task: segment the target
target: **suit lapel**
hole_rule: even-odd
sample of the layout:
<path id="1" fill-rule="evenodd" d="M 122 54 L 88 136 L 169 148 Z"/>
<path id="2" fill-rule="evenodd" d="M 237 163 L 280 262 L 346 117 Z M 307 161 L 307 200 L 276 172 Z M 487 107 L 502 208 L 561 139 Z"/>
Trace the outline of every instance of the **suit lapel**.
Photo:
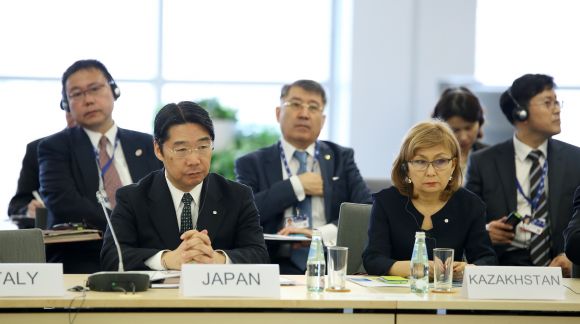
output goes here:
<path id="1" fill-rule="evenodd" d="M 268 185 L 270 186 L 273 184 L 282 180 L 282 170 L 279 144 L 275 144 L 266 149 L 268 150 L 265 156 L 264 170 L 266 175 Z"/>
<path id="2" fill-rule="evenodd" d="M 215 182 L 211 183 L 216 175 L 210 173 L 204 181 L 202 192 L 200 198 L 200 203 L 196 228 L 200 231 L 206 229 L 211 240 L 213 241 L 225 218 L 227 209 L 224 207 L 228 204 L 224 202 L 219 203 L 222 199 L 222 194 L 216 186 Z"/>
<path id="3" fill-rule="evenodd" d="M 145 149 L 142 144 L 137 141 L 133 140 L 128 132 L 124 129 L 118 128 L 118 137 L 122 144 L 122 148 L 123 152 L 133 183 L 137 182 L 143 177 L 147 174 L 147 164 L 143 160 Z"/>
<path id="4" fill-rule="evenodd" d="M 173 249 L 177 247 L 181 243 L 175 208 L 172 199 L 164 174 L 165 169 L 162 169 L 158 171 L 157 170 L 148 194 L 149 202 L 149 215 L 154 226 L 160 238 L 164 245 Z"/>
<path id="5" fill-rule="evenodd" d="M 517 191 L 515 183 L 516 178 L 515 167 L 515 152 L 513 143 L 513 139 L 503 143 L 499 150 L 499 156 L 495 159 L 496 167 L 499 176 L 499 180 L 504 191 L 505 202 L 509 210 L 512 211 L 517 209 Z"/>
<path id="6" fill-rule="evenodd" d="M 333 191 L 332 178 L 335 171 L 335 158 L 334 153 L 323 141 L 318 141 L 319 145 L 320 154 L 318 160 L 320 166 L 321 174 L 323 181 L 324 195 L 324 199 L 325 215 L 327 222 L 330 222 L 331 217 L 330 216 Z"/>
<path id="7" fill-rule="evenodd" d="M 95 188 L 99 188 L 99 169 L 98 171 L 95 155 L 94 148 L 88 136 L 81 127 L 75 127 L 70 130 L 71 134 L 71 149 L 80 169 L 82 179 L 85 186 L 84 191 L 91 200 L 96 200 L 95 194 L 96 190 Z"/>
<path id="8" fill-rule="evenodd" d="M 548 192 L 549 214 L 550 220 L 553 225 L 551 225 L 552 229 L 555 228 L 558 220 L 558 206 L 562 193 L 562 184 L 565 183 L 564 164 L 563 158 L 561 151 L 562 146 L 557 142 L 550 139 L 548 143 Z"/>

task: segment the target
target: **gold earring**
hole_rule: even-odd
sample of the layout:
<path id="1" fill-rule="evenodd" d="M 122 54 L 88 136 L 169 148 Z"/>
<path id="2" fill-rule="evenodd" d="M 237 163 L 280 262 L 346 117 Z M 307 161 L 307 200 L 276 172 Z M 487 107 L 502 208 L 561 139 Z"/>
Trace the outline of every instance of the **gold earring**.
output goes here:
<path id="1" fill-rule="evenodd" d="M 406 177 L 405 181 L 409 184 L 413 183 L 411 182 L 413 181 L 409 178 L 411 177 Z"/>

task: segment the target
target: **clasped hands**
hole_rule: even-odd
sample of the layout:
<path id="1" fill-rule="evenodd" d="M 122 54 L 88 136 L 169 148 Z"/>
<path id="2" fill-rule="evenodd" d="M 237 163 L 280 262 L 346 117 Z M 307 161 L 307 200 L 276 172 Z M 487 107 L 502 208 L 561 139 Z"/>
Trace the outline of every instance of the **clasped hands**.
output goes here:
<path id="1" fill-rule="evenodd" d="M 226 260 L 224 255 L 215 251 L 212 247 L 210 238 L 206 229 L 201 231 L 195 230 L 190 230 L 184 233 L 180 237 L 182 243 L 174 250 L 163 253 L 162 257 L 162 262 L 168 270 L 180 270 L 183 264 L 190 263 L 217 264 L 224 264 Z"/>

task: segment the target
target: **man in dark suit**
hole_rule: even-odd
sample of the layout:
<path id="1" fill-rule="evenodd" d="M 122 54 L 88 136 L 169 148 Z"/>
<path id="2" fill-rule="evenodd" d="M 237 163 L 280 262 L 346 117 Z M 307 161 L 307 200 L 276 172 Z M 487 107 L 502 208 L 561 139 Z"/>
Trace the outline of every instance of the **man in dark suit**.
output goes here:
<path id="1" fill-rule="evenodd" d="M 291 234 L 301 234 L 311 236 L 313 228 L 320 229 L 325 245 L 335 245 L 340 205 L 344 202 L 371 203 L 370 192 L 362 178 L 354 160 L 353 150 L 328 141 L 317 140 L 325 120 L 324 109 L 326 102 L 325 92 L 321 85 L 311 80 L 299 80 L 282 88 L 281 103 L 276 109 L 276 116 L 281 128 L 282 138 L 277 144 L 251 153 L 238 159 L 234 165 L 238 181 L 251 187 L 254 193 L 257 206 L 260 211 L 260 221 L 266 233 Z M 306 262 L 304 248 L 294 245 L 290 251 L 290 245 L 269 244 L 271 258 L 280 265 L 281 273 L 293 274 L 304 273 Z M 303 162 L 299 161 L 301 155 L 305 157 Z"/>
<path id="2" fill-rule="evenodd" d="M 155 154 L 165 167 L 151 174 L 136 184 L 119 189 L 117 196 L 118 204 L 111 217 L 112 225 L 120 244 L 126 270 L 158 269 L 180 269 L 183 263 L 265 263 L 269 261 L 257 210 L 255 206 L 250 188 L 209 172 L 214 138 L 213 124 L 207 112 L 196 103 L 184 101 L 177 104 L 168 104 L 159 111 L 154 121 Z M 116 270 L 118 265 L 118 255 L 109 229 L 105 235 L 101 258 L 104 269 Z"/>
<path id="3" fill-rule="evenodd" d="M 20 174 L 18 181 L 16 194 L 14 195 L 9 204 L 8 215 L 26 215 L 29 217 L 34 218 L 36 214 L 36 208 L 43 207 L 43 203 L 35 198 L 32 192 L 34 191 L 38 191 L 40 186 L 39 181 L 38 148 L 37 150 L 39 142 L 45 138 L 40 138 L 27 144 L 25 155 L 23 159 Z M 67 128 L 75 127 L 76 123 L 72 118 L 70 113 L 66 111 L 65 115 L 67 123 Z"/>
<path id="4" fill-rule="evenodd" d="M 487 205 L 487 228 L 501 265 L 521 265 L 556 266 L 561 267 L 565 276 L 570 276 L 571 263 L 564 253 L 564 243 L 562 234 L 572 215 L 572 196 L 576 187 L 580 184 L 580 170 L 577 166 L 580 156 L 580 148 L 550 138 L 560 132 L 560 104 L 554 91 L 555 85 L 551 76 L 537 74 L 527 74 L 514 81 L 511 87 L 501 95 L 500 104 L 502 111 L 515 128 L 514 138 L 473 154 L 469 160 L 466 188 L 479 195 Z M 518 211 L 522 216 L 532 215 L 534 227 L 521 223 L 514 228 L 505 222 L 508 214 L 513 211 Z"/>
<path id="5" fill-rule="evenodd" d="M 114 122 L 112 116 L 114 101 L 119 97 L 120 92 L 112 77 L 103 64 L 95 60 L 82 60 L 76 62 L 65 71 L 62 78 L 62 95 L 61 108 L 70 112 L 78 127 L 66 129 L 41 141 L 38 146 L 40 190 L 49 211 L 47 225 L 52 226 L 63 223 L 82 223 L 86 227 L 94 228 L 105 231 L 106 223 L 103 212 L 96 199 L 96 191 L 102 189 L 107 191 L 109 209 L 114 207 L 114 193 L 117 188 L 137 181 L 151 172 L 161 167 L 153 152 L 152 136 L 146 134 L 119 128 Z M 100 270 L 99 262 L 100 246 L 99 241 L 80 244 L 52 245 L 47 249 L 48 259 L 52 262 L 63 262 L 65 273 L 86 273 Z"/>

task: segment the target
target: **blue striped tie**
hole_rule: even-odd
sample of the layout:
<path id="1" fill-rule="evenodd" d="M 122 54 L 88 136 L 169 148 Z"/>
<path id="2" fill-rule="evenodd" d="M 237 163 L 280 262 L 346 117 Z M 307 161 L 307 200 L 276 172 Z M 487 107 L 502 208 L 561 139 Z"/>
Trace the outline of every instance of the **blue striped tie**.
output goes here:
<path id="1" fill-rule="evenodd" d="M 303 215 L 307 215 L 309 222 L 309 227 L 312 228 L 312 215 L 311 196 L 306 196 L 305 199 L 299 202 L 296 207 L 298 212 Z M 299 162 L 299 168 L 297 174 L 299 175 L 307 171 L 307 163 L 308 153 L 304 151 L 295 151 L 294 156 Z"/>
<path id="2" fill-rule="evenodd" d="M 548 266 L 551 260 L 550 251 L 550 233 L 548 213 L 547 197 L 545 189 L 546 188 L 540 188 L 540 181 L 542 177 L 543 169 L 540 163 L 540 158 L 543 154 L 538 150 L 534 150 L 526 157 L 532 161 L 532 165 L 530 169 L 530 199 L 534 199 L 538 193 L 538 189 L 542 191 L 536 206 L 532 211 L 532 219 L 541 219 L 546 223 L 543 232 L 538 235 L 533 235 L 530 242 L 530 257 L 534 265 L 541 266 Z"/>

